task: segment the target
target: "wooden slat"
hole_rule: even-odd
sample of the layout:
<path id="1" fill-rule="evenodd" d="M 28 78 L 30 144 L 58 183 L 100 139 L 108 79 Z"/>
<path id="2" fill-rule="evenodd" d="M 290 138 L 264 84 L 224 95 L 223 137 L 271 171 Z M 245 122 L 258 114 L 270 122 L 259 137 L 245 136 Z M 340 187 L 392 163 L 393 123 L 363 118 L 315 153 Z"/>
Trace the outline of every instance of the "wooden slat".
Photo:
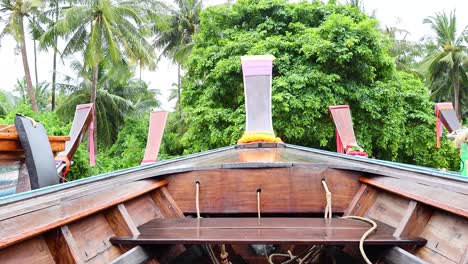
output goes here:
<path id="1" fill-rule="evenodd" d="M 333 212 L 342 213 L 348 206 L 359 187 L 358 178 L 361 174 L 352 172 L 318 168 L 313 169 L 298 166 L 291 168 L 236 169 L 225 169 L 205 170 L 174 174 L 166 178 L 171 182 L 167 187 L 176 202 L 184 213 L 196 213 L 195 202 L 195 183 L 200 181 L 200 209 L 202 213 L 257 213 L 257 190 L 261 188 L 262 204 L 262 213 L 314 213 L 323 213 L 326 204 L 325 193 L 321 180 L 325 179 L 333 195 Z"/>
<path id="2" fill-rule="evenodd" d="M 361 216 L 365 215 L 369 209 L 374 203 L 377 197 L 377 191 L 371 187 L 366 184 L 362 184 L 359 189 L 356 193 L 348 207 L 345 211 L 344 214 L 346 216 L 352 215 Z"/>
<path id="3" fill-rule="evenodd" d="M 185 243 L 189 244 L 196 243 L 218 243 L 241 244 L 262 243 L 329 244 L 338 245 L 357 244 L 362 236 L 370 227 L 367 223 L 349 219 L 334 219 L 328 220 L 320 218 L 264 218 L 260 219 L 256 218 L 209 218 L 203 219 L 185 218 L 183 219 L 155 219 L 139 228 L 141 235 L 134 237 L 115 237 L 110 239 L 115 243 L 132 244 L 170 244 Z M 397 238 L 392 236 L 393 229 L 379 228 L 366 240 L 366 245 L 421 245 L 425 243 L 424 239 Z"/>
<path id="4" fill-rule="evenodd" d="M 5 249 L 0 250 L 0 263 L 5 264 L 21 264 L 25 263 L 44 264 L 50 264 L 55 262 L 44 240 L 41 236 L 39 236 L 34 238 L 24 241 L 13 246 Z"/>
<path id="5" fill-rule="evenodd" d="M 119 236 L 133 235 L 134 236 L 139 234 L 137 227 L 133 221 L 123 203 L 116 206 L 106 211 L 105 212 L 106 219 L 116 235 Z"/>
<path id="6" fill-rule="evenodd" d="M 384 252 L 383 261 L 384 263 L 389 264 L 429 264 L 429 263 L 414 255 L 398 247 L 394 247 L 385 253 Z"/>
<path id="7" fill-rule="evenodd" d="M 417 202 L 412 200 L 409 204 L 407 209 L 401 221 L 395 231 L 393 236 L 410 236 L 408 237 L 420 236 L 425 227 L 427 223 L 430 219 L 432 215 L 432 210 L 425 206 Z"/>
<path id="8" fill-rule="evenodd" d="M 2 235 L 0 238 L 0 249 L 17 242 L 79 219 L 136 197 L 151 191 L 167 184 L 167 181 L 147 180 L 140 180 L 142 181 L 132 182 L 116 187 L 103 190 L 97 190 L 93 193 L 57 204 L 28 213 L 19 215 L 0 221 L 0 230 L 2 230 Z"/>
<path id="9" fill-rule="evenodd" d="M 112 264 L 142 264 L 147 262 L 150 258 L 149 254 L 141 247 L 137 246 L 110 262 Z"/>
<path id="10" fill-rule="evenodd" d="M 408 206 L 409 201 L 399 196 L 388 193 L 382 191 L 378 191 L 377 196 L 374 202 L 367 212 L 367 216 L 371 218 L 379 221 L 393 227 L 393 228 L 397 228 Z"/>
<path id="11" fill-rule="evenodd" d="M 387 177 L 381 177 L 369 178 L 361 177 L 360 181 L 378 188 L 380 188 L 395 194 L 412 199 L 425 204 L 468 218 L 468 196 L 460 193 L 450 191 L 440 188 L 432 187 L 408 181 L 403 181 L 398 179 Z"/>
<path id="12" fill-rule="evenodd" d="M 165 186 L 162 187 L 157 189 L 150 194 L 153 199 L 155 203 L 161 211 L 165 218 L 179 218 L 184 217 L 183 211 L 181 210 L 174 200 L 172 196 L 169 192 Z"/>
<path id="13" fill-rule="evenodd" d="M 46 234 L 46 241 L 49 248 L 56 263 L 75 263 L 80 264 L 85 263 L 81 255 L 78 247 L 74 238 L 70 231 L 68 226 L 64 225 Z"/>
<path id="14" fill-rule="evenodd" d="M 415 254 L 420 257 L 431 262 L 438 263 L 458 263 L 464 254 L 466 249 L 468 246 L 468 219 L 458 216 L 448 214 L 437 210 L 433 212 L 432 216 L 426 225 L 421 235 L 423 237 L 427 239 L 427 244 L 423 247 L 416 250 Z"/>
<path id="15" fill-rule="evenodd" d="M 75 242 L 81 258 L 87 263 L 108 263 L 119 256 L 123 253 L 117 246 L 113 245 L 109 242 L 109 238 L 115 235 L 115 234 L 102 213 L 97 213 L 69 224 L 69 230 Z"/>

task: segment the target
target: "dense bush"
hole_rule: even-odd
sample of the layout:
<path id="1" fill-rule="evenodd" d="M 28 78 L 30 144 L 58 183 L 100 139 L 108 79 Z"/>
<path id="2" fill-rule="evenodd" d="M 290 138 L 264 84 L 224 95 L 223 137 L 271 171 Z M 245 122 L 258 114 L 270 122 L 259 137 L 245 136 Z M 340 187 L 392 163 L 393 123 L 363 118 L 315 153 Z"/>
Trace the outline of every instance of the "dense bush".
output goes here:
<path id="1" fill-rule="evenodd" d="M 328 113 L 328 105 L 347 104 L 351 107 L 358 141 L 373 157 L 423 165 L 456 169 L 458 162 L 456 150 L 446 142 L 441 150 L 435 149 L 433 104 L 429 99 L 429 93 L 419 80 L 412 76 L 396 70 L 393 60 L 388 54 L 388 43 L 378 28 L 377 21 L 368 17 L 356 8 L 335 3 L 305 2 L 291 4 L 284 0 L 239 0 L 234 4 L 211 7 L 202 13 L 200 33 L 195 37 L 195 45 L 187 65 L 187 73 L 183 83 L 182 105 L 187 126 L 182 138 L 182 143 L 186 153 L 194 152 L 234 144 L 244 130 L 245 111 L 240 56 L 247 54 L 271 54 L 276 57 L 273 76 L 273 111 L 274 127 L 277 133 L 286 143 L 335 150 L 334 127 Z"/>

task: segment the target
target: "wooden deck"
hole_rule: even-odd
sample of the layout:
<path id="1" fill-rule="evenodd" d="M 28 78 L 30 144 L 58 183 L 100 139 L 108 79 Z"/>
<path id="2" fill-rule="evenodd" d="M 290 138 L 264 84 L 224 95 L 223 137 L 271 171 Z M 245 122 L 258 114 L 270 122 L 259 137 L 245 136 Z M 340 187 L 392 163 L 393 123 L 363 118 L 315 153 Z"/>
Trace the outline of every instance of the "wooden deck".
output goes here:
<path id="1" fill-rule="evenodd" d="M 129 237 L 112 237 L 110 242 L 121 244 L 204 244 L 208 243 L 217 244 L 221 243 L 238 244 L 267 243 L 283 244 L 312 244 L 335 245 L 358 244 L 362 236 L 371 226 L 367 223 L 357 220 L 338 218 L 328 220 L 320 218 L 208 218 L 196 219 L 192 218 L 185 218 L 181 219 L 154 219 L 138 228 L 140 232 L 139 236 Z M 365 245 L 424 245 L 427 240 L 420 238 L 393 237 L 394 229 L 387 226 L 381 226 L 365 240 Z"/>

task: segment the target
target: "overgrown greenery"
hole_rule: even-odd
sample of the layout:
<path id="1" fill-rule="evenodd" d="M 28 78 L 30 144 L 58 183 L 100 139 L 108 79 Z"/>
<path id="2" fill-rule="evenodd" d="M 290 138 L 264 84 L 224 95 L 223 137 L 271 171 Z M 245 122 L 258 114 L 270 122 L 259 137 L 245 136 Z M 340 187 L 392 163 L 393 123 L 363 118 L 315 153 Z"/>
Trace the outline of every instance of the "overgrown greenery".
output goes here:
<path id="1" fill-rule="evenodd" d="M 188 71 L 183 83 L 184 90 L 182 104 L 188 128 L 182 139 L 185 154 L 236 143 L 244 129 L 244 102 L 240 58 L 243 54 L 271 54 L 276 56 L 273 81 L 273 119 L 276 132 L 285 142 L 334 150 L 334 127 L 328 113 L 328 105 L 347 104 L 351 106 L 358 141 L 373 157 L 437 167 L 456 168 L 458 162 L 456 150 L 448 146 L 437 150 L 433 141 L 434 127 L 433 104 L 430 100 L 428 91 L 419 80 L 411 75 L 396 70 L 394 60 L 388 55 L 389 45 L 377 26 L 378 22 L 361 13 L 357 8 L 333 3 L 305 2 L 291 4 L 283 0 L 241 0 L 231 6 L 218 6 L 207 9 L 201 16 L 201 30 L 195 39 L 195 45 L 187 65 Z"/>
<path id="2" fill-rule="evenodd" d="M 453 80 L 458 80 L 460 108 L 466 114 L 467 64 L 466 46 L 467 30 L 456 35 L 454 15 L 437 14 L 426 21 L 432 24 L 436 38 L 429 42 L 414 43 L 396 36 L 403 30 L 395 28 L 379 29 L 377 20 L 365 14 L 362 1 L 352 1 L 343 5 L 330 0 L 327 5 L 317 1 L 293 3 L 283 0 L 243 0 L 202 10 L 202 0 L 176 0 L 173 6 L 159 1 L 76 0 L 71 7 L 69 1 L 26 1 L 0 0 L 0 28 L 0 35 L 11 34 L 21 47 L 24 37 L 31 35 L 45 49 L 53 50 L 54 71 L 51 83 L 36 83 L 36 87 L 26 81 L 18 81 L 16 94 L 0 92 L 0 123 L 12 123 L 15 112 L 32 116 L 43 123 L 50 134 L 67 134 L 76 105 L 96 100 L 98 120 L 99 149 L 96 167 L 88 167 L 87 143 L 82 144 L 75 155 L 68 179 L 75 179 L 140 164 L 146 144 L 149 112 L 159 106 L 158 90 L 141 81 L 142 66 L 154 67 L 157 61 L 154 46 L 179 66 L 179 79 L 171 96 L 177 100 L 176 112 L 169 114 L 159 158 L 164 159 L 213 148 L 234 144 L 244 131 L 245 111 L 240 56 L 247 54 L 272 54 L 276 56 L 273 85 L 273 116 L 276 133 L 287 143 L 335 150 L 334 126 L 328 113 L 328 105 L 347 104 L 351 106 L 358 143 L 373 157 L 454 170 L 458 167 L 458 153 L 445 139 L 440 150 L 435 149 L 433 106 L 431 99 L 454 101 Z M 57 78 L 57 55 L 75 71 L 74 76 Z M 421 66 L 422 58 L 438 58 L 432 68 Z M 31 109 L 33 100 L 41 113 L 35 114 Z M 16 17 L 14 21 L 2 21 L 2 17 Z M 27 26 L 29 34 L 19 28 L 23 24 Z M 187 71 L 181 81 L 181 68 Z M 30 75 L 27 62 L 25 68 L 26 76 Z M 449 52 L 455 64 L 450 64 Z M 136 77 L 138 66 L 140 71 L 140 78 Z M 146 40 L 153 40 L 153 48 Z M 71 62 L 70 57 L 81 58 Z M 20 8 L 23 2 L 28 8 Z"/>

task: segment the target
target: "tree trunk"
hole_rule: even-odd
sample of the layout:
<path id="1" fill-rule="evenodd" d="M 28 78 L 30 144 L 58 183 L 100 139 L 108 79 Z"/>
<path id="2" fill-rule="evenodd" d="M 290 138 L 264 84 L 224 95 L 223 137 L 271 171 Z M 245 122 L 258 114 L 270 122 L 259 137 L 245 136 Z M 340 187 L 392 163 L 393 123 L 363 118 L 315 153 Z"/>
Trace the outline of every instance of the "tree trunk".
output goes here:
<path id="1" fill-rule="evenodd" d="M 34 53 L 34 63 L 35 79 L 35 83 L 36 89 L 37 89 L 39 85 L 38 80 L 37 63 L 37 52 L 36 41 L 34 38 L 33 43 L 34 49 L 33 47 Z"/>
<path id="2" fill-rule="evenodd" d="M 97 153 L 97 121 L 96 117 L 97 109 L 96 101 L 97 95 L 97 88 L 98 80 L 99 66 L 97 65 L 93 67 L 92 72 L 92 78 L 91 97 L 91 102 L 93 105 L 94 109 L 93 113 L 94 127 L 93 135 L 89 135 L 94 137 L 95 147 L 95 153 Z"/>
<path id="3" fill-rule="evenodd" d="M 177 88 L 178 90 L 178 95 L 177 106 L 179 113 L 180 116 L 181 114 L 181 66 L 179 62 L 178 67 L 178 84 Z"/>
<path id="4" fill-rule="evenodd" d="M 57 50 L 58 40 L 56 32 L 54 32 L 54 43 L 53 64 L 52 83 L 52 89 L 51 94 L 52 92 L 51 105 L 51 110 L 54 111 L 55 107 L 56 95 L 55 97 L 56 91 L 56 86 L 57 60 Z M 55 24 L 57 23 L 58 19 L 58 1 L 55 1 L 55 9 L 54 20 Z"/>
<path id="5" fill-rule="evenodd" d="M 457 66 L 454 66 L 451 73 L 452 81 L 452 85 L 454 97 L 454 106 L 457 117 L 460 122 L 462 121 L 462 113 L 460 105 L 460 85 L 459 83 L 457 71 L 458 71 Z"/>
<path id="6" fill-rule="evenodd" d="M 23 16 L 20 16 L 19 26 L 20 34 L 20 47 L 22 58 L 24 70 L 26 81 L 29 98 L 32 106 L 33 111 L 37 113 L 38 111 L 37 101 L 36 101 L 34 89 L 32 83 L 28 62 L 25 35 L 23 21 Z"/>

